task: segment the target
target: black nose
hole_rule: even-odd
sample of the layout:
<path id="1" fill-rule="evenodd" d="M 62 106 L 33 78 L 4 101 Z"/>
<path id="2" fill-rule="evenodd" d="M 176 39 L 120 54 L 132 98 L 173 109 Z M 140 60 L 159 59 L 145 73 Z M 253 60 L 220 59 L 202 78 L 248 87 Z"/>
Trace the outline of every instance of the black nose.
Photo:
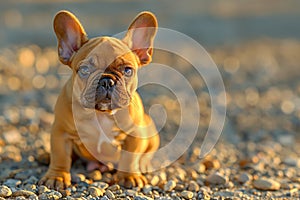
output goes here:
<path id="1" fill-rule="evenodd" d="M 112 79 L 108 77 L 103 77 L 105 78 L 101 78 L 99 82 L 99 85 L 105 89 L 107 90 L 114 86 L 115 83 L 114 83 L 113 79 Z"/>

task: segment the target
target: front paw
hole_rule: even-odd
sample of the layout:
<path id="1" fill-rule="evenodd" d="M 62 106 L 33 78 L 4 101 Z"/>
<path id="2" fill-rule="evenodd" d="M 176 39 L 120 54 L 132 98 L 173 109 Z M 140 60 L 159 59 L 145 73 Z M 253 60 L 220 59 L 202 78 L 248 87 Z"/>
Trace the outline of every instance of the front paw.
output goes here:
<path id="1" fill-rule="evenodd" d="M 147 180 L 144 175 L 143 175 L 140 173 L 132 173 L 122 172 L 118 171 L 116 175 L 115 180 L 117 182 L 121 185 L 127 188 L 138 187 L 142 188 L 144 186 L 147 184 Z"/>
<path id="2" fill-rule="evenodd" d="M 44 176 L 39 182 L 39 185 L 44 185 L 51 189 L 62 190 L 66 188 L 71 185 L 71 176 L 69 172 L 63 172 L 54 171 L 49 169 L 47 173 Z"/>

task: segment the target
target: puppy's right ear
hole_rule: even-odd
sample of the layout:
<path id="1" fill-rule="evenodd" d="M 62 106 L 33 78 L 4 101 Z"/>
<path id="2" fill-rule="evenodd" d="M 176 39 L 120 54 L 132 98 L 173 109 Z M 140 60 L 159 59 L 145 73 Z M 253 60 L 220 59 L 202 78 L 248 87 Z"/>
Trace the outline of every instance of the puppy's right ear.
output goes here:
<path id="1" fill-rule="evenodd" d="M 72 55 L 79 50 L 79 49 L 84 43 L 88 41 L 87 35 L 86 34 L 81 24 L 75 15 L 67 11 L 60 11 L 55 16 L 53 24 L 55 33 L 57 37 L 58 43 L 58 54 L 59 58 L 62 63 L 70 66 L 71 62 Z"/>

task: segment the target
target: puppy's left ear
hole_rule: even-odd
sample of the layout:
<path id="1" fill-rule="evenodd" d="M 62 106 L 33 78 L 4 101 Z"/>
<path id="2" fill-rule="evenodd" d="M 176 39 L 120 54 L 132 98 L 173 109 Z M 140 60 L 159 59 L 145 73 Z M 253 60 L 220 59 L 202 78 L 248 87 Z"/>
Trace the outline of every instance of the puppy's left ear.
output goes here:
<path id="1" fill-rule="evenodd" d="M 139 58 L 141 65 L 144 65 L 150 63 L 152 59 L 153 48 L 153 44 L 154 38 L 156 34 L 158 25 L 155 15 L 150 12 L 141 12 L 133 21 L 129 27 L 127 32 L 123 40 L 129 47 L 132 51 L 136 53 Z"/>

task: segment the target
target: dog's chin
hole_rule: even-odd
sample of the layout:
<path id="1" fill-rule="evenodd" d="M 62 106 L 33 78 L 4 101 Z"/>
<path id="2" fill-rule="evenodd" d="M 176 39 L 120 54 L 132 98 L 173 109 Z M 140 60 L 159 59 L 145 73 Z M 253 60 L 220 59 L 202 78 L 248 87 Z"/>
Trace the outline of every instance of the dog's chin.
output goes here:
<path id="1" fill-rule="evenodd" d="M 95 110 L 102 112 L 108 112 L 112 110 L 112 108 L 111 103 L 99 103 L 95 104 Z"/>
<path id="2" fill-rule="evenodd" d="M 95 110 L 98 110 L 96 111 L 106 113 L 113 114 L 117 112 L 117 111 L 121 109 L 129 106 L 129 104 L 123 105 L 117 105 L 110 102 L 109 103 L 107 102 L 100 102 L 95 104 Z"/>
<path id="3" fill-rule="evenodd" d="M 115 114 L 120 108 L 114 107 L 113 109 L 111 103 L 99 103 L 95 105 L 95 110 L 102 113 L 107 113 L 111 115 Z"/>

